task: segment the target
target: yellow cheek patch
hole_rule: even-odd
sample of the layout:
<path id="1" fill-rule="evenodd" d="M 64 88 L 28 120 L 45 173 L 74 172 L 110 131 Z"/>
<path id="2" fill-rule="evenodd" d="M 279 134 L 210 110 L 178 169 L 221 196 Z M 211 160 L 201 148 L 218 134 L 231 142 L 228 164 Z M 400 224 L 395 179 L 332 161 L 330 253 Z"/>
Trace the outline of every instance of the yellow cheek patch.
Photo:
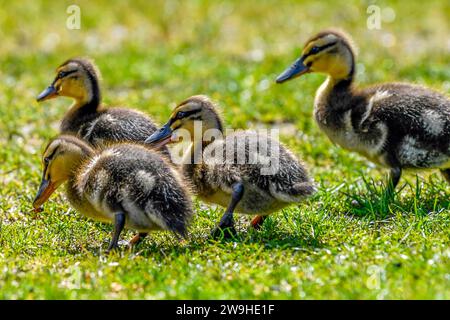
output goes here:
<path id="1" fill-rule="evenodd" d="M 78 161 L 77 155 L 71 153 L 67 153 L 63 152 L 65 153 L 60 153 L 56 154 L 50 162 L 48 166 L 46 174 L 50 176 L 52 183 L 60 183 L 66 181 L 69 177 L 73 169 L 77 165 Z"/>
<path id="2" fill-rule="evenodd" d="M 304 65 L 308 65 L 309 63 L 313 63 L 316 59 L 312 56 L 308 56 L 303 62 Z"/>
<path id="3" fill-rule="evenodd" d="M 84 86 L 77 81 L 72 79 L 68 79 L 67 84 L 71 89 L 72 92 L 78 96 L 84 96 L 85 94 L 85 90 Z"/>
<path id="4" fill-rule="evenodd" d="M 63 83 L 61 79 L 57 79 L 54 85 L 55 88 L 59 91 L 61 90 L 62 86 Z"/>
<path id="5" fill-rule="evenodd" d="M 172 130 L 174 130 L 183 124 L 182 123 L 180 120 L 177 120 L 170 125 L 172 126 L 170 126 Z"/>
<path id="6" fill-rule="evenodd" d="M 61 175 L 65 170 L 62 161 L 58 161 L 58 159 L 56 159 L 50 163 L 48 170 L 50 174 L 51 180 L 54 181 L 59 180 Z"/>
<path id="7" fill-rule="evenodd" d="M 317 59 L 313 64 L 311 70 L 319 72 L 324 72 L 329 74 L 336 78 L 344 77 L 348 74 L 349 70 L 349 66 L 343 58 L 339 56 L 334 56 L 324 55 Z"/>
<path id="8" fill-rule="evenodd" d="M 83 83 L 78 80 L 71 78 L 67 78 L 69 79 L 63 78 L 65 79 L 58 80 L 59 92 L 60 94 L 69 96 L 80 99 L 84 99 L 86 97 L 87 93 Z"/>

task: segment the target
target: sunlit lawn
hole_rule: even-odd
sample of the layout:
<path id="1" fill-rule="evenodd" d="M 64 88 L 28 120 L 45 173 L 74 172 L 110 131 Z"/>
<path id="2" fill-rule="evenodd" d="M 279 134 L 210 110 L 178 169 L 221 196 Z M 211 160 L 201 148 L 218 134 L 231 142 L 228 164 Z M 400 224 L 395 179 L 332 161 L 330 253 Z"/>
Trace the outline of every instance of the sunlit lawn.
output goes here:
<path id="1" fill-rule="evenodd" d="M 281 86 L 274 84 L 274 77 L 298 56 L 304 40 L 324 27 L 337 26 L 352 34 L 359 48 L 358 81 L 364 84 L 382 81 L 402 80 L 424 84 L 448 94 L 450 90 L 450 3 L 446 1 L 377 1 L 379 7 L 394 9 L 395 20 L 383 22 L 381 30 L 369 30 L 366 25 L 368 1 L 269 1 L 137 1 L 132 3 L 103 1 L 76 1 L 81 9 L 81 30 L 68 30 L 66 9 L 73 1 L 0 1 L 0 173 L 0 299 L 148 298 L 301 299 L 349 298 L 354 299 L 450 298 L 450 214 L 449 187 L 439 174 L 432 172 L 406 175 L 395 201 L 389 204 L 380 197 L 385 172 L 359 156 L 331 144 L 313 121 L 312 106 L 315 91 L 325 77 L 321 75 L 311 75 Z M 93 57 L 103 74 L 103 97 L 106 104 L 123 105 L 145 111 L 161 124 L 165 121 L 174 105 L 193 94 L 207 94 L 220 103 L 227 126 L 236 128 L 275 127 L 280 128 L 282 141 L 307 163 L 320 188 L 316 196 L 304 203 L 273 215 L 259 232 L 248 230 L 249 217 L 239 216 L 240 239 L 233 241 L 211 241 L 209 233 L 224 211 L 196 202 L 196 215 L 189 240 L 179 243 L 171 234 L 155 233 L 133 252 L 124 250 L 108 257 L 102 253 L 110 236 L 111 226 L 86 220 L 70 208 L 61 190 L 39 215 L 31 212 L 31 204 L 40 180 L 40 154 L 46 141 L 58 133 L 58 123 L 71 102 L 63 99 L 37 104 L 34 97 L 53 79 L 55 68 L 68 58 L 79 55 Z M 363 204 L 360 208 L 352 205 L 354 198 Z M 123 233 L 124 239 L 131 238 L 132 232 Z"/>

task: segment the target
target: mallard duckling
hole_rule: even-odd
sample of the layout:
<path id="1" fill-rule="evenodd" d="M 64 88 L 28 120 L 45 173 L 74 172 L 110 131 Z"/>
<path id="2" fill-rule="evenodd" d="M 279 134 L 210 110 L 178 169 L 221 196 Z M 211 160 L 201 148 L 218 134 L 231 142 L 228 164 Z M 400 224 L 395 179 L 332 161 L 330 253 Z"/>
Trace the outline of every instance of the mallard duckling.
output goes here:
<path id="1" fill-rule="evenodd" d="M 393 191 L 400 180 L 402 169 L 418 169 L 439 168 L 449 183 L 450 181 L 450 99 L 442 94 L 420 86 L 404 83 L 385 83 L 362 89 L 356 87 L 354 83 L 355 67 L 355 55 L 351 39 L 340 31 L 328 30 L 319 33 L 308 40 L 299 59 L 275 80 L 281 83 L 307 73 L 316 72 L 328 74 L 328 78 L 317 91 L 314 104 L 314 116 L 320 128 L 328 136 L 330 140 L 346 149 L 357 152 L 379 165 L 390 168 L 389 191 Z"/>
<path id="2" fill-rule="evenodd" d="M 153 145 L 165 144 L 174 139 L 182 129 L 186 130 L 179 134 L 191 141 L 190 149 L 186 153 L 182 165 L 182 169 L 185 175 L 191 182 L 195 192 L 202 201 L 227 207 L 218 227 L 213 230 L 213 236 L 217 237 L 222 234 L 227 237 L 235 234 L 233 213 L 258 214 L 253 223 L 255 227 L 259 226 L 267 215 L 291 204 L 296 203 L 313 194 L 315 188 L 304 166 L 293 155 L 290 151 L 276 141 L 271 139 L 267 136 L 251 131 L 238 131 L 223 137 L 223 128 L 222 121 L 213 103 L 205 96 L 193 96 L 178 105 L 173 112 L 169 120 L 161 129 L 150 136 L 147 142 Z M 201 134 L 197 132 L 196 125 L 201 126 Z M 264 159 L 265 163 L 253 159 Z M 273 165 L 272 169 L 268 168 Z"/>
<path id="3" fill-rule="evenodd" d="M 69 97 L 74 99 L 74 103 L 64 117 L 59 128 L 62 134 L 73 134 L 93 145 L 102 145 L 107 142 L 127 141 L 140 142 L 144 142 L 149 135 L 156 131 L 157 127 L 149 117 L 139 111 L 123 108 L 107 108 L 101 105 L 101 93 L 99 83 L 100 74 L 93 62 L 83 58 L 76 58 L 65 61 L 56 71 L 57 75 L 53 82 L 37 97 L 37 101 L 40 102 L 57 97 L 62 96 Z M 165 155 L 169 155 L 168 151 L 165 147 L 162 151 Z"/>
<path id="4" fill-rule="evenodd" d="M 67 135 L 62 135 L 49 142 L 43 154 L 43 175 L 39 190 L 33 203 L 34 209 L 39 209 L 59 186 L 67 181 L 67 197 L 73 207 L 82 214 L 95 220 L 114 223 L 114 229 L 112 239 L 108 247 L 108 251 L 117 247 L 119 236 L 124 227 L 137 230 L 139 234 L 133 238 L 132 243 L 138 243 L 150 230 L 168 230 L 185 237 L 188 223 L 193 214 L 191 200 L 182 179 L 176 171 L 161 154 L 146 146 L 130 143 L 118 143 L 97 151 L 83 141 L 73 136 Z"/>

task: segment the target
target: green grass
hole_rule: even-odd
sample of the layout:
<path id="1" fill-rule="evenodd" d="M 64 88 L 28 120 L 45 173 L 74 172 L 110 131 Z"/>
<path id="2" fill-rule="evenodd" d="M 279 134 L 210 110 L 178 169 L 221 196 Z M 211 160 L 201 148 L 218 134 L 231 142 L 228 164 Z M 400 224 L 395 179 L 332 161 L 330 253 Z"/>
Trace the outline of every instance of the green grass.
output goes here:
<path id="1" fill-rule="evenodd" d="M 274 78 L 299 55 L 303 41 L 316 31 L 329 26 L 337 26 L 351 33 L 359 47 L 358 81 L 365 84 L 381 81 L 401 80 L 424 84 L 446 93 L 450 91 L 450 70 L 449 37 L 450 5 L 448 1 L 376 1 L 381 8 L 392 7 L 397 15 L 394 21 L 383 23 L 381 30 L 367 30 L 366 23 L 368 1 L 303 2 L 267 0 L 230 2 L 190 1 L 138 1 L 133 4 L 79 1 L 82 17 L 81 31 L 65 29 L 66 9 L 73 1 L 30 1 L 25 4 L 12 1 L 0 1 L 0 61 L 0 298 L 5 299 L 125 299 L 201 298 L 338 299 L 450 299 L 450 218 L 449 185 L 435 172 L 404 175 L 395 201 L 388 203 L 382 194 L 385 171 L 376 168 L 363 158 L 331 144 L 313 121 L 312 106 L 315 90 L 325 78 L 321 75 L 311 75 L 284 85 L 274 85 Z M 40 154 L 46 141 L 57 133 L 58 123 L 71 101 L 61 99 L 38 105 L 33 98 L 53 79 L 55 67 L 68 58 L 77 55 L 89 56 L 95 59 L 103 73 L 104 103 L 128 106 L 145 111 L 160 123 L 165 122 L 174 104 L 191 95 L 201 93 L 209 95 L 220 103 L 228 126 L 238 128 L 262 126 L 282 128 L 282 140 L 307 163 L 321 189 L 313 199 L 270 216 L 259 233 L 248 229 L 249 217 L 239 216 L 239 238 L 234 241 L 213 241 L 207 236 L 224 211 L 196 203 L 196 215 L 188 242 L 179 243 L 169 233 L 155 233 L 133 252 L 125 250 L 109 256 L 103 255 L 111 232 L 111 226 L 89 221 L 70 208 L 61 189 L 40 214 L 31 213 L 31 204 L 40 180 Z M 393 46 L 385 46 L 386 40 L 395 38 Z M 123 236 L 127 240 L 133 234 L 127 231 Z"/>

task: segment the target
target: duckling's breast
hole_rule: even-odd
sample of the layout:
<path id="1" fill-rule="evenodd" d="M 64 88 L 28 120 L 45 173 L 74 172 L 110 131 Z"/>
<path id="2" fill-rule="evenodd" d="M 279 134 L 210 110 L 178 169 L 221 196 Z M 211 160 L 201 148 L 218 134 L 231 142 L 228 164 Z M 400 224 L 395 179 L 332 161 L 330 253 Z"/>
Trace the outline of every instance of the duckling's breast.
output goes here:
<path id="1" fill-rule="evenodd" d="M 355 118 L 355 110 L 351 109 L 338 116 L 337 115 L 326 117 L 316 117 L 316 120 L 320 128 L 328 137 L 332 142 L 348 150 L 356 152 L 361 154 L 373 162 L 381 165 L 385 165 L 384 156 L 384 148 L 387 142 L 388 132 L 387 124 L 380 122 L 369 124 L 365 127 L 360 126 L 355 128 L 352 118 Z"/>
<path id="2" fill-rule="evenodd" d="M 73 180 L 69 180 L 67 186 L 67 190 L 66 194 L 68 199 L 70 203 L 75 209 L 77 211 L 83 215 L 96 221 L 105 222 L 110 222 L 113 220 L 107 215 L 105 215 L 103 211 L 99 211 L 96 207 L 91 204 L 89 200 L 83 195 L 79 193 L 77 189 Z"/>

